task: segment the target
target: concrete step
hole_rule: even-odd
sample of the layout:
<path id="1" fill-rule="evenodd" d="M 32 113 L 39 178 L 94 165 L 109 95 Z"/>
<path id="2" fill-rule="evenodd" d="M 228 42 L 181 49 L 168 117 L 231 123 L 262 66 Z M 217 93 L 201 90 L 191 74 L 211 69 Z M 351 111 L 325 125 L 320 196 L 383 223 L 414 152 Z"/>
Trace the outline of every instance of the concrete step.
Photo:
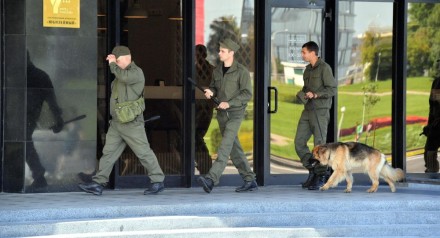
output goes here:
<path id="1" fill-rule="evenodd" d="M 378 234 L 393 235 L 386 230 L 402 232 L 402 228 L 407 230 L 401 235 L 413 234 L 403 227 L 419 225 L 430 227 L 429 233 L 419 228 L 414 234 L 422 235 L 436 234 L 440 236 L 440 213 L 436 211 L 361 211 L 348 212 L 303 212 L 228 214 L 220 214 L 189 216 L 163 216 L 128 218 L 108 219 L 61 220 L 34 222 L 0 222 L 0 237 L 49 235 L 58 234 L 92 234 L 106 232 L 112 233 L 154 231 L 160 234 L 164 231 L 179 230 L 218 229 L 255 227 L 264 228 L 271 228 L 278 227 L 299 229 L 304 228 L 322 229 L 323 234 L 341 236 L 342 234 L 367 234 L 371 236 Z M 374 227 L 376 233 L 366 232 Z M 377 229 L 382 231 L 377 233 Z M 435 229 L 431 227 L 439 227 Z M 360 233 L 355 231 L 363 231 Z"/>
<path id="2" fill-rule="evenodd" d="M 88 233 L 84 232 L 72 233 L 64 233 L 58 230 L 54 230 L 51 234 L 37 234 L 33 235 L 17 234 L 10 236 L 1 236 L 5 237 L 67 237 L 131 237 L 168 238 L 198 238 L 202 237 L 219 238 L 229 237 L 240 238 L 248 238 L 263 237 L 267 238 L 318 237 L 388 237 L 440 237 L 440 229 L 438 224 L 427 225 L 425 224 L 407 224 L 394 226 L 384 225 L 366 225 L 350 226 L 294 227 L 233 227 L 180 229 L 158 230 L 115 231 L 99 231 Z"/>
<path id="3" fill-rule="evenodd" d="M 118 206 L 110 206 L 70 207 L 66 208 L 60 207 L 36 209 L 16 210 L 0 209 L 0 222 L 14 222 L 62 220 L 66 219 L 70 220 L 75 219 L 103 219 L 126 217 L 176 216 L 183 215 L 187 216 L 194 215 L 203 215 L 232 214 L 239 213 L 243 214 L 309 212 L 344 212 L 403 211 L 436 211 L 440 213 L 440 199 L 418 200 L 368 200 L 368 198 L 361 200 L 320 200 L 318 196 L 316 199 L 304 201 L 298 198 L 270 201 L 270 199 L 254 201 L 251 204 L 241 200 L 233 200 L 226 202 L 213 202 L 176 204 L 164 205 L 153 205 L 146 203 L 143 205 L 132 205 L 122 204 Z"/>
<path id="4" fill-rule="evenodd" d="M 181 189 L 170 189 L 157 196 L 144 196 L 140 190 L 108 190 L 102 197 L 83 193 L 29 194 L 0 194 L 0 237 L 171 237 L 274 237 L 278 238 L 291 237 L 440 237 L 440 191 L 400 187 L 396 193 L 390 193 L 388 188 L 382 186 L 376 194 L 365 193 L 366 187 L 355 187 L 352 194 L 343 193 L 343 186 L 325 192 L 305 190 L 294 186 L 270 186 L 260 188 L 257 193 L 235 193 L 233 187 L 217 188 L 209 195 L 199 188 Z"/>

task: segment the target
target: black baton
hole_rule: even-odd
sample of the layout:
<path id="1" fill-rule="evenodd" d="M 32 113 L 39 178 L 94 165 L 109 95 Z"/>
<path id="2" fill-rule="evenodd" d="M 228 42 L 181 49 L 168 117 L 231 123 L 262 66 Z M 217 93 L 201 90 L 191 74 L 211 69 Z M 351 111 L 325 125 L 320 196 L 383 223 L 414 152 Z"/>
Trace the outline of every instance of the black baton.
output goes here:
<path id="1" fill-rule="evenodd" d="M 189 81 L 196 87 L 201 91 L 204 93 L 205 92 L 204 90 L 206 89 L 204 89 L 200 86 L 193 80 L 189 77 L 188 76 L 188 81 Z M 217 97 L 213 97 L 213 95 L 210 99 L 218 106 L 220 103 L 220 102 Z"/>
<path id="2" fill-rule="evenodd" d="M 63 122 L 63 126 L 69 123 L 80 120 L 85 118 L 87 116 L 84 114 L 79 116 L 78 116 L 71 119 L 67 120 Z M 54 126 L 52 126 L 48 129 L 53 129 L 55 128 L 55 124 Z"/>
<path id="3" fill-rule="evenodd" d="M 160 115 L 155 115 L 157 116 L 153 116 L 145 120 L 144 123 L 146 123 L 154 121 L 160 119 Z"/>

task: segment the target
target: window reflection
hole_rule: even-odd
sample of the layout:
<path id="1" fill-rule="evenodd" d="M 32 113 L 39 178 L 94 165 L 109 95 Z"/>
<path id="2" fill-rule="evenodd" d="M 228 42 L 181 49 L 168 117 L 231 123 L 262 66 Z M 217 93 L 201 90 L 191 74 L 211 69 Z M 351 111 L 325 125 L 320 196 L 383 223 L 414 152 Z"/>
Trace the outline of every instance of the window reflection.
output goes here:
<path id="1" fill-rule="evenodd" d="M 438 174 L 439 168 L 437 156 L 440 142 L 440 131 L 435 129 L 435 122 L 439 120 L 440 114 L 438 91 L 440 86 L 437 82 L 440 75 L 437 62 L 440 58 L 440 50 L 438 46 L 440 43 L 439 33 L 440 27 L 440 4 L 428 3 L 410 3 L 408 6 L 408 24 L 407 33 L 408 45 L 407 60 L 408 64 L 407 71 L 407 106 L 406 110 L 407 116 L 406 133 L 407 171 L 410 173 L 427 173 L 429 178 L 434 178 L 439 179 Z M 419 134 L 425 132 L 422 136 Z"/>
<path id="2" fill-rule="evenodd" d="M 338 141 L 356 141 L 364 143 L 379 149 L 390 159 L 391 155 L 391 84 L 392 50 L 393 3 L 341 1 L 339 15 L 339 31 L 338 68 L 337 77 L 339 85 L 338 92 Z"/>
<path id="3" fill-rule="evenodd" d="M 207 133 L 213 117 L 214 108 L 215 104 L 211 100 L 207 100 L 202 96 L 201 98 L 197 97 L 195 104 L 196 115 L 195 116 L 195 125 L 196 129 L 195 136 L 195 145 L 196 167 L 200 174 L 207 174 L 212 165 L 212 159 L 210 151 L 209 153 L 209 148 L 204 139 Z M 204 88 L 208 88 L 210 84 L 212 79 L 212 75 L 214 68 L 207 60 L 207 49 L 203 44 L 198 44 L 195 48 L 195 57 L 196 61 L 195 63 L 196 73 L 195 78 L 198 85 Z"/>

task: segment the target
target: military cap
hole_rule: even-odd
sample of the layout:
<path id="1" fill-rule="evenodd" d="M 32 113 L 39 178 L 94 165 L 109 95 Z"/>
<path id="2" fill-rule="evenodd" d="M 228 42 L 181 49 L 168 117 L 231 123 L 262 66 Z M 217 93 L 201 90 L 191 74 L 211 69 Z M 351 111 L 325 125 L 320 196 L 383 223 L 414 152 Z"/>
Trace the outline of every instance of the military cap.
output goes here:
<path id="1" fill-rule="evenodd" d="M 228 49 L 233 51 L 237 51 L 240 47 L 240 46 L 229 38 L 227 38 L 220 42 L 220 47 Z"/>
<path id="2" fill-rule="evenodd" d="M 130 51 L 128 47 L 124 46 L 117 46 L 113 48 L 112 54 L 114 54 L 116 58 L 116 59 L 120 57 L 121 56 L 130 55 Z"/>

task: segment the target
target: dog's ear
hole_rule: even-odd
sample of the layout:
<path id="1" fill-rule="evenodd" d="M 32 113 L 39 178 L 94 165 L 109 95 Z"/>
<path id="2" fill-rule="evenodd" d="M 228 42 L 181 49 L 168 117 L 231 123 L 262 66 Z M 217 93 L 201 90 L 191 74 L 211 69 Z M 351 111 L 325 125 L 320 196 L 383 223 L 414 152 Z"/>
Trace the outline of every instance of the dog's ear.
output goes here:
<path id="1" fill-rule="evenodd" d="M 327 150 L 328 149 L 327 146 L 323 145 L 318 145 L 316 146 L 315 146 L 312 152 L 315 158 L 319 158 L 319 155 L 324 154 Z"/>
<path id="2" fill-rule="evenodd" d="M 319 151 L 320 145 L 318 145 L 314 147 L 312 151 L 312 154 L 315 156 Z"/>
<path id="3" fill-rule="evenodd" d="M 323 154 L 327 152 L 328 148 L 327 146 L 320 146 L 319 149 L 318 153 L 321 154 Z"/>

